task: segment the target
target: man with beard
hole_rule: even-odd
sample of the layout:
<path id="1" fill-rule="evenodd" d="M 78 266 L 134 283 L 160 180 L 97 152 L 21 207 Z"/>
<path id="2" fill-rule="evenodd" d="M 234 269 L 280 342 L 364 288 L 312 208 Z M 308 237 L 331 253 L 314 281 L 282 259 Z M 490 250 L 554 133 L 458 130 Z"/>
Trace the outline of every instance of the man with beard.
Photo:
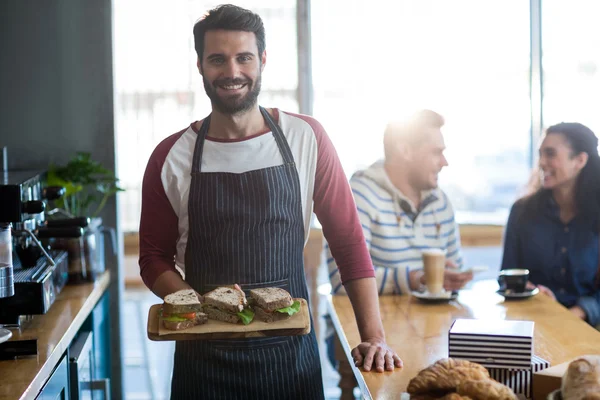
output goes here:
<path id="1" fill-rule="evenodd" d="M 197 65 L 212 105 L 212 114 L 160 142 L 150 159 L 143 180 L 140 234 L 140 261 L 141 275 L 146 285 L 161 298 L 180 289 L 192 288 L 202 294 L 218 286 L 238 283 L 245 290 L 261 287 L 283 287 L 295 297 L 308 298 L 303 266 L 303 248 L 307 240 L 313 205 L 339 266 L 341 276 L 354 308 L 362 341 L 352 352 L 356 365 L 379 372 L 402 366 L 402 360 L 387 346 L 379 314 L 376 284 L 353 198 L 337 155 L 322 126 L 311 117 L 261 107 L 257 104 L 262 72 L 266 62 L 264 26 L 258 15 L 236 6 L 224 5 L 213 9 L 194 26 L 195 47 L 198 57 Z M 304 336 L 177 342 L 171 395 L 173 399 L 200 398 L 320 399 L 324 397 L 317 343 L 314 332 Z"/>
<path id="2" fill-rule="evenodd" d="M 413 291 L 424 290 L 424 278 L 422 258 L 422 250 L 429 248 L 442 248 L 446 255 L 446 267 L 443 286 L 447 290 L 452 291 L 460 289 L 473 278 L 472 272 L 460 272 L 455 269 L 463 266 L 459 232 L 455 222 L 453 208 L 447 196 L 438 186 L 438 175 L 448 163 L 444 155 L 445 145 L 441 130 L 444 120 L 442 116 L 432 110 L 421 110 L 405 121 L 389 123 L 384 133 L 384 159 L 376 162 L 365 170 L 355 172 L 350 181 L 363 231 L 374 267 L 379 295 L 405 295 Z M 333 294 L 345 295 L 348 289 L 343 284 L 343 274 L 332 246 L 327 244 L 327 261 Z M 334 334 L 331 320 L 326 317 L 327 325 L 326 341 L 330 363 L 336 364 L 333 350 Z"/>

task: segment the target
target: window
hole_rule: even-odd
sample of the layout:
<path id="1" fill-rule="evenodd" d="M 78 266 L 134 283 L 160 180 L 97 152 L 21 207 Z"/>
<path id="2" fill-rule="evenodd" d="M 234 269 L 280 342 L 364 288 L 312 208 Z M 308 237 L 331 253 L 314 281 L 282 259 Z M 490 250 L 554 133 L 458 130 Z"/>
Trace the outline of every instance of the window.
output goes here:
<path id="1" fill-rule="evenodd" d="M 492 0 L 483 2 L 476 0 L 320 0 L 311 2 L 313 98 L 313 114 L 324 125 L 334 143 L 348 177 L 382 157 L 382 134 L 387 121 L 405 116 L 420 108 L 431 108 L 446 117 L 444 132 L 449 163 L 440 176 L 440 185 L 452 199 L 459 223 L 505 224 L 510 205 L 523 193 L 532 165 L 531 150 L 536 151 L 538 132 L 532 132 L 532 115 L 540 115 L 539 105 L 532 110 L 530 98 L 530 33 L 531 21 L 530 4 L 540 0 Z M 115 1 L 115 66 L 118 175 L 127 191 L 120 195 L 120 213 L 124 231 L 136 231 L 139 225 L 141 180 L 150 153 L 162 139 L 207 115 L 211 108 L 197 71 L 192 32 L 193 22 L 219 2 L 187 0 L 157 1 L 121 0 Z M 600 29 L 593 18 L 600 12 L 600 5 L 594 0 L 544 0 L 542 9 L 543 91 L 543 118 L 545 126 L 567 120 L 582 122 L 600 134 L 600 71 Z M 296 0 L 246 0 L 237 3 L 258 12 L 265 21 L 268 57 L 260 103 L 298 112 L 298 63 L 296 29 Z"/>
<path id="2" fill-rule="evenodd" d="M 330 0 L 313 3 L 313 38 L 313 69 L 315 93 L 314 115 L 323 123 L 334 143 L 348 175 L 360 168 L 364 168 L 383 156 L 382 133 L 388 120 L 400 118 L 420 108 L 430 108 L 442 114 L 447 120 L 443 131 L 447 147 L 446 155 L 450 164 L 440 175 L 440 184 L 453 201 L 459 222 L 505 223 L 510 207 L 527 181 L 530 168 L 529 33 L 529 3 L 518 0 L 481 2 L 477 0 L 403 0 L 394 2 L 382 0 Z"/>
<path id="3" fill-rule="evenodd" d="M 542 5 L 542 31 L 544 95 L 543 103 L 544 123 L 546 127 L 561 122 L 579 122 L 590 127 L 598 136 L 600 132 L 600 69 L 600 27 L 596 19 L 600 12 L 600 3 L 594 0 L 578 0 L 570 1 L 567 6 L 564 2 L 555 0 L 543 0 Z"/>
<path id="4" fill-rule="evenodd" d="M 202 118 L 210 112 L 210 103 L 205 94 L 201 78 L 197 70 L 192 31 L 194 23 L 208 10 L 222 3 L 187 0 L 153 1 L 137 0 L 116 0 L 114 7 L 115 93 L 118 171 L 117 175 L 126 191 L 119 198 L 119 211 L 123 232 L 138 231 L 141 202 L 141 184 L 145 168 L 151 153 L 159 142 L 170 135 L 188 126 L 191 122 Z M 296 3 L 292 0 L 247 0 L 235 2 L 237 5 L 251 9 L 263 17 L 267 36 L 268 60 L 263 76 L 260 103 L 266 106 L 275 106 L 294 112 L 299 111 L 296 97 L 297 83 Z"/>

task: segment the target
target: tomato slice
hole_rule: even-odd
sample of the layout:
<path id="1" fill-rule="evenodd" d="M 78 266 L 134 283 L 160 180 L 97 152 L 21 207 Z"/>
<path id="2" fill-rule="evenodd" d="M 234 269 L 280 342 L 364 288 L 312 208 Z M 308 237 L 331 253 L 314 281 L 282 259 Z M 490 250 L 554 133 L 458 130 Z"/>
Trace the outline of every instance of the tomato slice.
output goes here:
<path id="1" fill-rule="evenodd" d="M 190 319 L 195 319 L 196 317 L 196 313 L 194 312 L 190 312 L 192 313 L 188 313 L 178 314 L 181 318 Z"/>

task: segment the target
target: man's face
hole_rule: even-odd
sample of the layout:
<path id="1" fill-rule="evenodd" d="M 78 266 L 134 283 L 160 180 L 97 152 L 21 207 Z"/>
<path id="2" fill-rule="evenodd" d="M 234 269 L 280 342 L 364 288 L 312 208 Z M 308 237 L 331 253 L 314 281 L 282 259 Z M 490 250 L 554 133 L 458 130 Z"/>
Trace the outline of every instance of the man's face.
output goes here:
<path id="1" fill-rule="evenodd" d="M 411 146 L 409 165 L 410 180 L 412 185 L 419 190 L 428 190 L 437 188 L 438 184 L 438 177 L 440 172 L 448 163 L 443 153 L 445 149 L 445 143 L 440 129 L 436 128 L 429 128 L 423 135 L 422 141 Z"/>
<path id="2" fill-rule="evenodd" d="M 197 63 L 202 77 L 206 93 L 215 109 L 220 112 L 228 114 L 235 114 L 242 113 L 252 108 L 256 103 L 261 87 L 261 74 L 266 61 L 266 51 L 259 57 L 255 34 L 251 32 L 218 30 L 206 31 L 202 60 Z"/>

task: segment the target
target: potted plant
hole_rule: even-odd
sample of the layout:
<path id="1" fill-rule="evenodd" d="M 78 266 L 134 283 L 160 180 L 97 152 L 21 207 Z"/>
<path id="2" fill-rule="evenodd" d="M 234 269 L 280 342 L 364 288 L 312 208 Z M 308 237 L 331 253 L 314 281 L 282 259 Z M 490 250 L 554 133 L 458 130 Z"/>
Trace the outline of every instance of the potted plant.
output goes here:
<path id="1" fill-rule="evenodd" d="M 87 281 L 94 280 L 97 274 L 104 271 L 104 235 L 110 232 L 113 251 L 117 249 L 114 229 L 102 226 L 102 220 L 99 215 L 110 197 L 123 190 L 118 185 L 118 179 L 113 172 L 105 168 L 98 162 L 93 160 L 90 153 L 79 152 L 65 165 L 50 164 L 47 179 L 48 186 L 61 186 L 65 188 L 65 194 L 60 198 L 53 201 L 53 206 L 58 208 L 59 212 L 51 213 L 48 218 L 52 220 L 77 217 L 89 217 L 89 224 L 85 226 L 82 238 L 62 239 L 53 239 L 51 246 L 55 248 L 61 248 L 67 250 L 69 254 L 69 273 L 71 281 Z"/>

